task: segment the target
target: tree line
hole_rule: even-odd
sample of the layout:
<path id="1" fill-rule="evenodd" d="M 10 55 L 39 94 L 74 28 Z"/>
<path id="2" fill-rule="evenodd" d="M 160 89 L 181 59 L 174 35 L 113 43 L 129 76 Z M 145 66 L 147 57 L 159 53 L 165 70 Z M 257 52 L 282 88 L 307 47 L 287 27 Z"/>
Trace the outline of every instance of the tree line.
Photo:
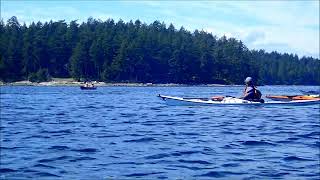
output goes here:
<path id="1" fill-rule="evenodd" d="M 116 23 L 112 18 L 104 21 L 91 18 L 80 24 L 75 20 L 68 23 L 64 21 L 34 22 L 27 26 L 26 24 L 21 25 L 14 15 L 5 23 L 1 19 L 0 26 L 0 80 L 7 82 L 22 80 L 39 81 L 46 81 L 53 77 L 71 77 L 77 80 L 94 80 L 110 82 L 174 83 L 197 84 L 215 83 L 230 84 L 243 84 L 243 80 L 247 76 L 255 77 L 259 84 L 297 84 L 320 85 L 320 60 L 310 57 L 304 57 L 300 58 L 294 54 L 273 52 L 269 53 L 262 50 L 249 50 L 241 41 L 234 38 L 218 37 L 204 31 L 197 30 L 190 32 L 183 27 L 176 29 L 173 24 L 167 25 L 158 21 L 148 24 L 142 22 L 138 20 L 127 22 L 120 20 Z"/>

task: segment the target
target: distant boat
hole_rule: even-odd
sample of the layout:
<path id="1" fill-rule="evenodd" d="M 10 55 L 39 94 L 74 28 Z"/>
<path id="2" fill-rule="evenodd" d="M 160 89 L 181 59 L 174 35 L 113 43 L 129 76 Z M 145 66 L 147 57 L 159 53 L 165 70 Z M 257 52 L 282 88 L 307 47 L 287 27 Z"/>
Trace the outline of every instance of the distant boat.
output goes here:
<path id="1" fill-rule="evenodd" d="M 83 90 L 93 90 L 97 89 L 96 85 L 95 87 L 93 83 L 88 83 L 87 81 L 84 85 L 80 86 L 80 89 Z"/>
<path id="2" fill-rule="evenodd" d="M 80 89 L 83 90 L 96 90 L 97 88 L 98 87 L 92 86 L 93 87 L 85 86 L 80 86 Z"/>

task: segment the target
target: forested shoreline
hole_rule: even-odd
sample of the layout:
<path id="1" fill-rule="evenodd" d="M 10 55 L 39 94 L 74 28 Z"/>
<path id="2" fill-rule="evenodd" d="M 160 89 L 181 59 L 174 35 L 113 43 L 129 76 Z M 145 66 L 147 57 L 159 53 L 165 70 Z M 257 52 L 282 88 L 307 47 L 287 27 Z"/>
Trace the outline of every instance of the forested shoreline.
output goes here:
<path id="1" fill-rule="evenodd" d="M 7 82 L 23 80 L 38 81 L 47 81 L 52 77 L 63 78 L 71 77 L 77 80 L 94 80 L 108 82 L 172 83 L 191 84 L 243 84 L 243 80 L 247 76 L 255 77 L 259 84 L 266 84 L 270 85 L 283 84 L 320 85 L 320 60 L 312 57 L 299 57 L 293 54 L 273 52 L 269 53 L 262 50 L 249 50 L 241 41 L 234 38 L 218 37 L 206 32 L 197 30 L 190 32 L 183 27 L 176 29 L 173 24 L 167 25 L 158 21 L 148 24 L 142 22 L 138 20 L 127 22 L 120 20 L 116 23 L 112 18 L 105 21 L 89 18 L 87 22 L 79 23 L 75 20 L 68 23 L 64 21 L 36 22 L 29 25 L 21 25 L 16 17 L 12 17 L 6 23 L 1 19 L 0 26 L 0 80 Z"/>

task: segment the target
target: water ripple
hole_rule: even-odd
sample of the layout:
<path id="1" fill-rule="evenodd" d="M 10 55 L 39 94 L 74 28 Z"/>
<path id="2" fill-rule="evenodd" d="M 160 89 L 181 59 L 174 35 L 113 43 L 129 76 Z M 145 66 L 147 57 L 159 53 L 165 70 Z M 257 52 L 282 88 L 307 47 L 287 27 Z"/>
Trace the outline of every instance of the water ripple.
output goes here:
<path id="1" fill-rule="evenodd" d="M 284 158 L 283 159 L 283 160 L 288 161 L 312 161 L 314 160 L 302 158 L 300 157 L 293 156 L 289 156 Z"/>
<path id="2" fill-rule="evenodd" d="M 135 143 L 144 142 L 148 142 L 156 140 L 153 138 L 141 138 L 139 139 L 125 140 L 123 141 L 126 142 L 137 142 Z"/>
<path id="3" fill-rule="evenodd" d="M 0 86 L 1 132 L 1 156 L 0 179 L 213 179 L 217 178 L 226 179 L 319 179 L 320 175 L 319 153 L 320 143 L 319 139 L 320 133 L 319 125 L 320 111 L 320 106 L 279 107 L 275 106 L 265 107 L 195 107 L 167 106 L 154 95 L 161 93 L 180 96 L 188 96 L 209 97 L 216 94 L 238 96 L 242 91 L 242 87 L 142 87 L 100 87 L 95 91 L 83 91 L 78 87 L 26 87 Z M 304 86 L 261 86 L 263 94 L 298 94 L 302 90 L 310 90 L 320 87 Z"/>

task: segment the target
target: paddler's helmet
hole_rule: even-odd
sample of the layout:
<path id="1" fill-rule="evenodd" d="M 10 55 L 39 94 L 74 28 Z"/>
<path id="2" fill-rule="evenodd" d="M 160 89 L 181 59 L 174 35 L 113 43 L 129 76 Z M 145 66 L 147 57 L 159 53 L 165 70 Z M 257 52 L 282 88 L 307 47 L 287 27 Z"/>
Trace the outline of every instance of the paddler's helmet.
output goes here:
<path id="1" fill-rule="evenodd" d="M 253 84 L 253 79 L 251 77 L 247 77 L 244 82 L 246 82 L 244 83 L 251 85 L 249 84 Z"/>

